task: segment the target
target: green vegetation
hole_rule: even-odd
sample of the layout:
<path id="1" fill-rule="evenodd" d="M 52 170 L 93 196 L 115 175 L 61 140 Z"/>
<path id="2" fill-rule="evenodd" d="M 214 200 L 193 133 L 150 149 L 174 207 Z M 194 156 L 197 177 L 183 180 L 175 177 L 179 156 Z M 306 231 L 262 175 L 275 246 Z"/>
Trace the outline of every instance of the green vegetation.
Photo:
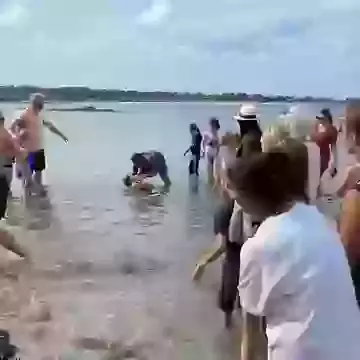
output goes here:
<path id="1" fill-rule="evenodd" d="M 52 88 L 44 88 L 24 85 L 22 86 L 11 86 L 0 86 L 0 101 L 5 102 L 12 102 L 27 101 L 31 93 L 40 92 L 44 94 L 48 101 L 72 102 L 97 101 L 112 101 L 135 102 L 154 102 L 159 101 L 163 102 L 182 101 L 219 101 L 223 102 L 232 101 L 280 102 L 321 102 L 332 101 L 332 99 L 326 98 L 298 97 L 275 95 L 248 94 L 244 93 L 226 93 L 216 94 L 194 93 L 182 93 L 176 92 L 154 91 L 144 92 L 132 90 L 98 89 L 92 89 L 87 87 L 67 86 Z"/>

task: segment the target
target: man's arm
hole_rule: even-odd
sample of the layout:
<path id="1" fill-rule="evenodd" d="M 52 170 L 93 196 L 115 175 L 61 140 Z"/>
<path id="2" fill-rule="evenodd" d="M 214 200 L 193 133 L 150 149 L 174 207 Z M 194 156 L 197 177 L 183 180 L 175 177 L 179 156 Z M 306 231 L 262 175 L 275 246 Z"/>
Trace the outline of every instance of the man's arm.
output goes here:
<path id="1" fill-rule="evenodd" d="M 17 128 L 21 121 L 21 118 L 19 117 L 15 119 L 14 119 L 11 124 L 9 129 L 11 133 L 15 135 L 17 131 Z"/>
<path id="2" fill-rule="evenodd" d="M 58 136 L 66 143 L 68 142 L 68 138 L 51 122 L 47 120 L 43 120 L 43 125 L 48 128 L 51 132 Z"/>

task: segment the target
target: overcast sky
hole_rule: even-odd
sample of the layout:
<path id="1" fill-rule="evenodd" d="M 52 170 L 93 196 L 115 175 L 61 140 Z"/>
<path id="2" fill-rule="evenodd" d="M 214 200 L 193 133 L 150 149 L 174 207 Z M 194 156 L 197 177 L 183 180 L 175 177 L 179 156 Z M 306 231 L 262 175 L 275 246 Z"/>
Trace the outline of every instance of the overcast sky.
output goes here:
<path id="1" fill-rule="evenodd" d="M 87 85 L 92 87 L 123 88 L 143 90 L 157 89 L 183 91 L 272 93 L 305 95 L 346 96 L 360 96 L 360 0 L 0 0 L 0 33 L 1 53 L 0 82 L 4 84 L 71 85 Z"/>

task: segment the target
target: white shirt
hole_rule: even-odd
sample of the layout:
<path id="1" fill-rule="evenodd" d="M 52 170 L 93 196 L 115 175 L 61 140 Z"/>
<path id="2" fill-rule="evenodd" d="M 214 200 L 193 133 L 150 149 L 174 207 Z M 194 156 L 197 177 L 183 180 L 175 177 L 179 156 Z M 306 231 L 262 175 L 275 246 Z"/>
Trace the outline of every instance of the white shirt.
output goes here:
<path id="1" fill-rule="evenodd" d="M 241 253 L 241 260 L 239 290 L 242 306 L 247 312 L 266 317 L 269 352 L 268 360 L 360 360 L 360 312 L 357 305 L 346 255 L 337 232 L 330 227 L 325 217 L 313 206 L 298 203 L 287 213 L 266 219 L 259 228 L 255 236 L 244 243 Z"/>

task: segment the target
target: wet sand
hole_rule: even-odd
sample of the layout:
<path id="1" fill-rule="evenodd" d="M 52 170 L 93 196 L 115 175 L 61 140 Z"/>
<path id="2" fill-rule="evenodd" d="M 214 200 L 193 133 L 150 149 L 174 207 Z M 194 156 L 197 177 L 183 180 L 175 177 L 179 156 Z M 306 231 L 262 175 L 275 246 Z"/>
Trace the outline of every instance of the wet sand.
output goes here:
<path id="1" fill-rule="evenodd" d="M 215 266 L 209 270 L 200 286 L 196 287 L 191 283 L 191 273 L 199 255 L 212 241 L 211 206 L 206 188 L 181 203 L 171 197 L 139 198 L 127 197 L 120 186 L 111 184 L 101 194 L 94 184 L 67 186 L 50 182 L 49 201 L 33 202 L 31 214 L 24 218 L 24 209 L 20 199 L 13 200 L 5 226 L 13 232 L 22 244 L 29 248 L 33 263 L 29 265 L 4 251 L 0 253 L 0 259 L 4 274 L 1 278 L 0 302 L 1 306 L 0 327 L 10 331 L 13 343 L 21 348 L 18 356 L 29 360 L 50 359 L 171 359 L 235 359 L 236 342 L 232 341 L 233 335 L 224 333 L 222 315 L 216 307 L 219 268 Z M 168 213 L 175 208 L 182 216 L 175 218 Z M 20 194 L 19 184 L 15 184 L 15 196 Z M 35 294 L 34 304 L 28 306 Z M 118 202 L 113 201 L 116 193 Z"/>

